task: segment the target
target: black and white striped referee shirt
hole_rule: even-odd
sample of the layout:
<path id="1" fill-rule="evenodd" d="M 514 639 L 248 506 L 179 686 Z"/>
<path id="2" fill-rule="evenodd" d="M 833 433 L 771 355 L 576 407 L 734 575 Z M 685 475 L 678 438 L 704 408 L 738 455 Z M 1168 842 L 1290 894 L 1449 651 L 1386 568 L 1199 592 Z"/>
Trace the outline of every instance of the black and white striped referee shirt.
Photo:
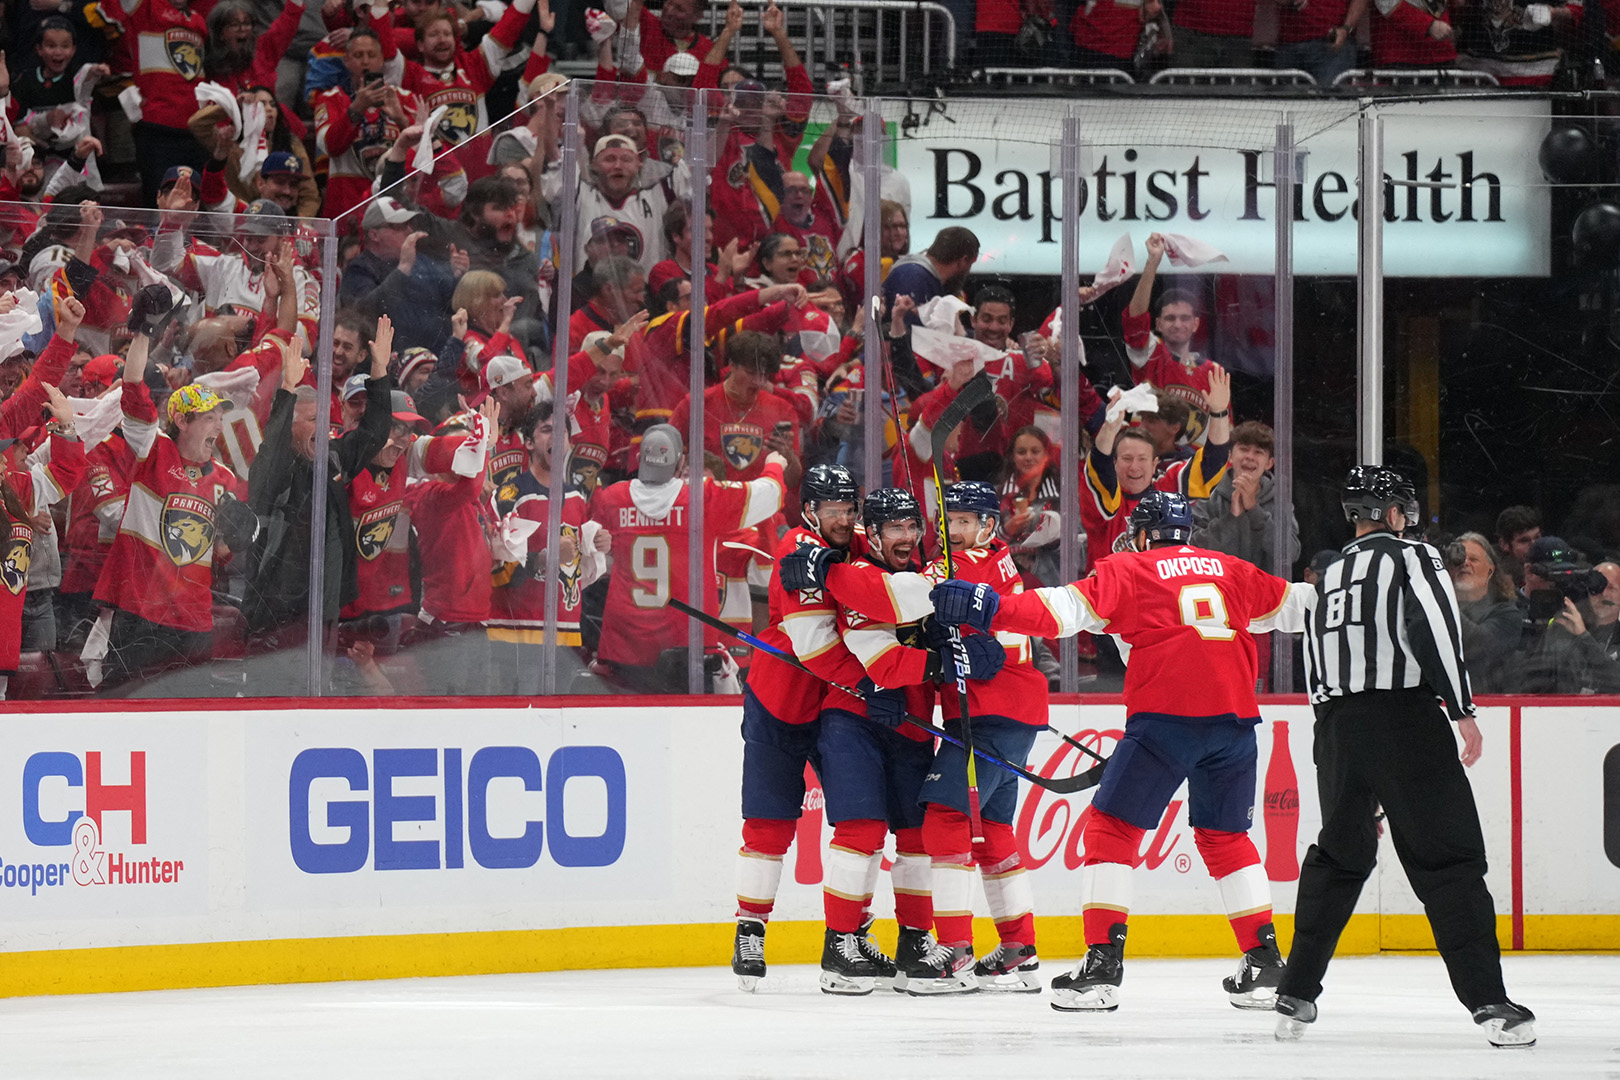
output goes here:
<path id="1" fill-rule="evenodd" d="M 1317 605 L 1308 623 L 1305 658 L 1310 698 L 1313 703 L 1362 692 L 1425 686 L 1443 700 L 1452 720 L 1474 712 L 1460 637 L 1460 617 L 1453 587 L 1438 551 L 1430 545 L 1379 530 L 1345 545 L 1343 558 L 1329 566 L 1318 585 Z"/>

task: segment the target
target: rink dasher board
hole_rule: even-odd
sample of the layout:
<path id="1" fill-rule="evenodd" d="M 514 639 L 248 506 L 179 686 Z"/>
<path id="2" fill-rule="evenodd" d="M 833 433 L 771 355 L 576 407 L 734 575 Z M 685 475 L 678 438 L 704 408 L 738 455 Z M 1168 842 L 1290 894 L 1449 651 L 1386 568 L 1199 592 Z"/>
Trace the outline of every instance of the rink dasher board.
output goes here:
<path id="1" fill-rule="evenodd" d="M 0 820 L 1 988 L 19 994 L 595 967 L 709 965 L 729 958 L 741 762 L 737 699 L 669 699 L 634 709 L 621 697 L 609 703 L 544 708 L 509 702 L 404 703 L 242 710 L 239 702 L 65 713 L 16 712 L 0 747 L 0 804 L 20 809 Z M 1491 860 L 1489 879 L 1504 948 L 1620 949 L 1620 701 L 1502 699 L 1481 709 L 1486 756 L 1471 772 Z M 1160 828 L 1145 836 L 1130 925 L 1132 955 L 1228 955 L 1233 948 L 1215 889 L 1196 854 L 1182 788 Z M 1321 822 L 1311 762 L 1311 709 L 1282 700 L 1262 706 L 1253 836 L 1270 869 L 1280 935 L 1289 938 L 1295 889 L 1290 873 Z M 1033 884 L 1043 954 L 1060 957 L 1081 952 L 1077 874 L 1080 818 L 1090 794 L 1059 797 L 1024 786 L 1015 825 Z M 789 852 L 768 945 L 772 962 L 811 962 L 819 952 L 821 897 L 815 857 L 832 832 L 813 808 L 801 830 L 806 850 Z M 1341 947 L 1346 952 L 1432 948 L 1432 939 L 1388 840 Z M 1125 720 L 1118 699 L 1053 706 L 1053 723 L 1107 751 Z M 1067 775 L 1077 755 L 1042 733 L 1030 767 Z M 1296 805 L 1276 789 L 1278 720 L 1287 723 Z M 1266 817 L 1267 807 L 1298 815 L 1287 859 L 1287 828 Z M 884 874 L 873 910 L 888 917 L 893 905 Z"/>

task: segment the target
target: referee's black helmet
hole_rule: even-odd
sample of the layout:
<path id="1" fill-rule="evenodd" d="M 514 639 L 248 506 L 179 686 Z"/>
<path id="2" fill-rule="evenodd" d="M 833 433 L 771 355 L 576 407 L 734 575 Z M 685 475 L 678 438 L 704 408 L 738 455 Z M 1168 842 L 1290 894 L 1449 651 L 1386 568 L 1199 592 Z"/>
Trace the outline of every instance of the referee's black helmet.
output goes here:
<path id="1" fill-rule="evenodd" d="M 1355 524 L 1363 520 L 1384 523 L 1391 508 L 1401 509 L 1404 514 L 1416 500 L 1415 491 L 1409 481 L 1395 470 L 1384 466 L 1361 465 L 1350 469 L 1342 495 L 1342 503 L 1347 520 Z"/>

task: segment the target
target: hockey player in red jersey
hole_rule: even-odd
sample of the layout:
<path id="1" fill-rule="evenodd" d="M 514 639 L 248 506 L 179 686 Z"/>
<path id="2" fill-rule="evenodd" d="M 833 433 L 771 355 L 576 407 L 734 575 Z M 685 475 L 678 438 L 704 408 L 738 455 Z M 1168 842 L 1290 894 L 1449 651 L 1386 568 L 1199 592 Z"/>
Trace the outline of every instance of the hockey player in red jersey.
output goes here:
<path id="1" fill-rule="evenodd" d="M 643 438 L 638 478 L 598 489 L 591 500 L 589 516 L 613 534 L 614 567 L 609 582 L 598 655 L 622 682 L 645 692 L 670 692 L 659 669 L 661 653 L 685 646 L 687 620 L 667 603 L 673 597 L 712 614 L 718 612 L 718 589 L 689 598 L 687 569 L 690 532 L 687 511 L 694 496 L 683 470 L 684 451 L 680 431 L 668 425 L 654 425 Z M 719 539 L 767 520 L 779 512 L 784 496 L 782 470 L 786 460 L 774 453 L 767 455 L 763 477 L 745 483 L 704 480 L 700 493 L 704 501 L 703 581 L 714 581 L 715 547 Z M 721 654 L 718 632 L 706 632 L 706 651 Z"/>
<path id="2" fill-rule="evenodd" d="M 1150 492 L 1137 505 L 1130 522 L 1132 549 L 1107 559 L 1084 581 L 1004 599 L 991 587 L 964 581 L 944 581 L 932 592 L 936 620 L 979 630 L 1059 637 L 1085 630 L 1110 632 L 1129 655 L 1125 686 L 1127 728 L 1098 789 L 1085 828 L 1081 888 L 1087 953 L 1073 972 L 1053 980 L 1054 1008 L 1063 1011 L 1111 1011 L 1118 1007 L 1132 868 L 1144 831 L 1158 825 L 1170 798 L 1185 779 L 1190 787 L 1190 816 L 1197 846 L 1218 887 L 1243 955 L 1237 975 L 1223 982 L 1232 1003 L 1239 1008 L 1270 1009 L 1283 968 L 1272 925 L 1269 882 L 1249 836 L 1256 785 L 1256 653 L 1251 631 L 1302 629 L 1312 596 L 1309 586 L 1291 586 L 1242 560 L 1185 545 L 1193 527 L 1189 502 L 1178 493 Z"/>
<path id="3" fill-rule="evenodd" d="M 936 936 L 941 946 L 972 955 L 972 870 L 976 864 L 1000 941 L 996 950 L 974 964 L 974 975 L 980 988 L 1033 992 L 1040 990 L 1035 942 L 1032 889 L 1024 872 L 1012 824 L 1017 799 L 1016 778 L 1007 771 L 990 770 L 979 775 L 984 843 L 973 846 L 967 808 L 966 761 L 961 746 L 941 742 L 921 798 L 925 805 L 924 840 L 932 865 Z M 1048 715 L 1047 679 L 1035 668 L 1028 636 L 1005 632 L 994 635 L 1005 651 L 1005 666 L 992 680 L 967 682 L 975 744 L 1006 760 L 1023 766 Z M 961 580 L 988 585 L 1004 598 L 1021 594 L 1025 589 L 1007 544 L 994 536 L 1001 502 L 993 485 L 972 481 L 947 485 L 944 497 L 955 572 Z M 943 558 L 930 565 L 928 576 L 935 581 L 946 580 Z M 936 632 L 932 646 L 948 646 L 945 634 Z M 958 734 L 960 719 L 948 718 L 946 729 Z"/>
<path id="4" fill-rule="evenodd" d="M 738 921 L 732 966 L 742 989 L 751 992 L 765 972 L 764 938 L 783 870 L 783 859 L 795 835 L 805 793 L 805 763 L 821 768 L 817 747 L 823 709 L 858 704 L 828 683 L 856 686 L 865 670 L 843 644 L 836 629 L 836 607 L 821 590 L 787 591 L 774 569 L 768 587 L 769 625 L 759 636 L 765 643 L 793 654 L 812 671 L 806 672 L 759 650 L 753 658 L 744 692 L 742 735 L 744 739 L 742 796 L 743 836 L 737 871 Z M 775 551 L 779 557 L 803 544 L 840 551 L 864 548 L 856 532 L 862 496 L 852 472 L 843 466 L 822 464 L 807 470 L 800 487 L 803 525 L 786 533 Z M 881 956 L 861 928 L 857 943 L 875 964 Z M 871 894 L 879 868 L 874 862 L 860 892 Z M 883 959 L 880 975 L 893 977 L 893 966 Z"/>
<path id="5" fill-rule="evenodd" d="M 927 610 L 921 599 L 928 580 L 913 573 L 923 534 L 921 510 L 914 496 L 900 488 L 884 488 L 869 494 L 862 510 L 870 552 L 842 566 L 846 600 L 839 603 L 838 624 L 843 642 L 866 670 L 865 699 L 824 711 L 820 747 L 827 817 L 836 827 L 826 862 L 824 901 L 827 928 L 820 985 L 829 993 L 865 993 L 876 983 L 877 967 L 861 954 L 856 936 L 867 897 L 864 888 L 874 865 L 881 860 L 886 831 L 895 832 L 898 852 L 895 870 L 896 916 L 900 926 L 894 987 L 914 995 L 974 991 L 971 951 L 942 947 L 931 934 L 933 910 L 921 795 L 934 758 L 931 738 L 903 721 L 904 715 L 932 716 L 933 683 L 943 668 L 939 652 L 928 647 L 927 634 L 920 625 L 866 617 L 864 610 L 887 611 L 897 593 L 912 594 L 901 608 Z M 999 643 L 981 634 L 967 651 L 969 680 L 993 679 L 1006 657 Z"/>

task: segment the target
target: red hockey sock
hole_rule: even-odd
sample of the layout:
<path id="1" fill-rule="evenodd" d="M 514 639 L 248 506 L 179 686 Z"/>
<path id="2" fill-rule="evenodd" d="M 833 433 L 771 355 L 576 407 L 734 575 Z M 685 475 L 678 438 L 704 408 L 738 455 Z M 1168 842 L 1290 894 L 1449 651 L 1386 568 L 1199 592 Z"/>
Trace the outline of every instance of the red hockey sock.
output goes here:
<path id="1" fill-rule="evenodd" d="M 1223 903 L 1240 949 L 1247 951 L 1259 945 L 1258 930 L 1273 920 L 1269 883 L 1257 851 L 1247 833 L 1194 828 L 1195 841 L 1210 873 L 1219 888 Z"/>
<path id="2" fill-rule="evenodd" d="M 933 904 L 931 886 L 931 861 L 926 853 L 922 828 L 898 830 L 896 834 L 897 852 L 891 872 L 891 880 L 895 896 L 895 912 L 897 921 L 902 928 L 927 929 L 933 925 Z"/>

